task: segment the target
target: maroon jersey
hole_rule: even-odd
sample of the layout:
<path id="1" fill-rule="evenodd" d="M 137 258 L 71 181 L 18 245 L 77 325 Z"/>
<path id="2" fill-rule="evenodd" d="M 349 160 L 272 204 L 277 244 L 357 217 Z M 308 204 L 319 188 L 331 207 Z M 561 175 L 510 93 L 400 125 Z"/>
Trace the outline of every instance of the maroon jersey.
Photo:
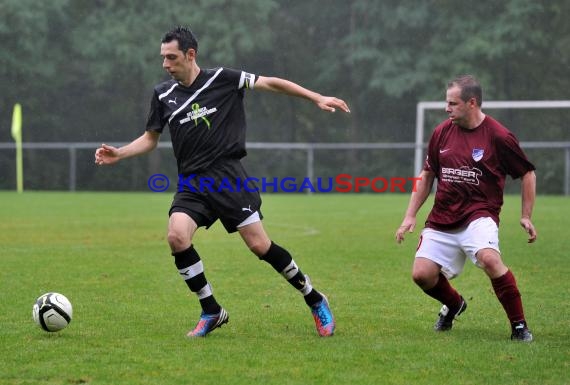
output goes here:
<path id="1" fill-rule="evenodd" d="M 437 180 L 437 188 L 434 205 L 426 221 L 426 226 L 444 231 L 459 228 L 480 217 L 490 217 L 499 225 L 499 215 L 503 202 L 503 194 L 506 175 L 510 175 L 514 180 L 535 169 L 520 147 L 517 139 L 510 131 L 491 117 L 486 116 L 481 125 L 472 130 L 462 128 L 447 119 L 435 128 L 429 143 L 424 169 L 435 173 Z"/>

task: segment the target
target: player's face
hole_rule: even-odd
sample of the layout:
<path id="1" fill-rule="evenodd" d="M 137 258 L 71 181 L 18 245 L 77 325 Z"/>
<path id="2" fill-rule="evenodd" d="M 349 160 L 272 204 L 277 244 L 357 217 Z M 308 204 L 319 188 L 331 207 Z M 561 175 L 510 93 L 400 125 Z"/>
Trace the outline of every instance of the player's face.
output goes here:
<path id="1" fill-rule="evenodd" d="M 187 51 L 186 55 L 179 49 L 177 39 L 170 42 L 161 44 L 161 55 L 163 59 L 163 67 L 176 81 L 183 81 L 186 79 L 191 67 L 190 55 Z M 193 51 L 191 48 L 189 51 Z"/>
<path id="2" fill-rule="evenodd" d="M 463 127 L 468 127 L 469 120 L 471 111 L 471 101 L 466 102 L 461 99 L 461 91 L 459 87 L 455 86 L 448 89 L 446 93 L 446 111 L 451 121 L 456 124 Z"/>

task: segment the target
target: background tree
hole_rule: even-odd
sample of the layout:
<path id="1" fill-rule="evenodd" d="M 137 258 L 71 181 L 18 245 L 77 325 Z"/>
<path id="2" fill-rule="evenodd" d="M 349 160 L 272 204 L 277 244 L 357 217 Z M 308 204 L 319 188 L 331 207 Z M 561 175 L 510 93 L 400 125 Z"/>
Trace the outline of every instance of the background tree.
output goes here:
<path id="1" fill-rule="evenodd" d="M 256 74 L 288 78 L 320 92 L 345 98 L 350 104 L 352 115 L 324 114 L 308 102 L 278 95 L 270 97 L 251 91 L 246 98 L 250 141 L 369 142 L 414 141 L 416 103 L 423 100 L 443 100 L 447 80 L 460 73 L 472 73 L 482 81 L 486 100 L 543 100 L 568 98 L 570 57 L 569 1 L 538 2 L 529 0 L 483 1 L 476 2 L 440 0 L 413 1 L 407 0 L 331 0 L 325 3 L 301 1 L 244 0 L 174 1 L 166 4 L 149 0 L 125 0 L 69 1 L 3 0 L 0 4 L 0 127 L 0 142 L 11 142 L 9 130 L 11 108 L 17 101 L 24 105 L 24 140 L 28 142 L 46 141 L 125 142 L 142 133 L 153 84 L 168 77 L 160 66 L 159 45 L 165 31 L 178 24 L 189 25 L 199 38 L 199 64 L 203 67 L 223 66 L 245 69 Z M 321 174 L 359 167 L 364 173 L 385 175 L 412 172 L 409 151 L 333 153 L 324 151 L 317 154 Z M 514 131 L 521 140 L 569 140 L 568 111 L 489 111 Z M 92 154 L 85 153 L 80 160 L 82 183 L 90 188 L 105 188 L 113 177 L 115 189 L 132 188 L 147 173 L 160 167 L 162 156 L 172 162 L 171 153 L 156 153 L 149 159 L 135 161 L 103 176 L 91 165 Z M 44 188 L 59 186 L 67 176 L 67 154 L 28 150 L 25 154 L 26 168 L 36 184 Z M 277 166 L 289 174 L 304 162 L 303 155 L 255 153 L 250 160 L 261 173 Z M 13 155 L 7 151 L 0 151 L 0 188 L 11 188 Z M 549 169 L 559 170 L 563 158 L 544 151 L 532 155 Z M 441 112 L 429 112 L 426 127 L 432 127 L 446 116 Z M 560 172 L 554 171 L 543 180 L 557 186 Z M 45 168 L 60 171 L 46 173 Z"/>

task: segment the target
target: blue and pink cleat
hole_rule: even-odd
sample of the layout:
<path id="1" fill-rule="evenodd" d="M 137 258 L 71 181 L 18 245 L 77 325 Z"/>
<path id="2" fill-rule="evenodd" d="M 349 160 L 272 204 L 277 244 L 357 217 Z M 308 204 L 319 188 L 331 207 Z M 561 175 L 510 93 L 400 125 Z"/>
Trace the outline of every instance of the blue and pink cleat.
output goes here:
<path id="1" fill-rule="evenodd" d="M 199 321 L 195 328 L 192 331 L 188 332 L 187 337 L 206 337 L 210 332 L 228 322 L 229 316 L 225 309 L 221 308 L 220 312 L 216 314 L 208 314 L 202 313 Z"/>
<path id="2" fill-rule="evenodd" d="M 328 301 L 326 297 L 321 294 L 324 297 L 321 301 L 311 307 L 312 314 L 313 316 L 318 334 L 322 337 L 333 336 L 335 329 L 335 322 L 334 317 L 330 309 Z"/>

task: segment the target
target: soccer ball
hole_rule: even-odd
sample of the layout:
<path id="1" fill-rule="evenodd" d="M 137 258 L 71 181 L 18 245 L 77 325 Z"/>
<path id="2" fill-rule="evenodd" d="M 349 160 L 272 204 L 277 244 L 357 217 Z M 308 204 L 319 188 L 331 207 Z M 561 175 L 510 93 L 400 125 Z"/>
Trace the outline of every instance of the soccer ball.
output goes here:
<path id="1" fill-rule="evenodd" d="M 44 330 L 48 332 L 56 332 L 62 330 L 71 322 L 72 316 L 72 306 L 67 297 L 59 293 L 49 292 L 39 297 L 34 304 L 32 313 L 34 321 Z"/>

